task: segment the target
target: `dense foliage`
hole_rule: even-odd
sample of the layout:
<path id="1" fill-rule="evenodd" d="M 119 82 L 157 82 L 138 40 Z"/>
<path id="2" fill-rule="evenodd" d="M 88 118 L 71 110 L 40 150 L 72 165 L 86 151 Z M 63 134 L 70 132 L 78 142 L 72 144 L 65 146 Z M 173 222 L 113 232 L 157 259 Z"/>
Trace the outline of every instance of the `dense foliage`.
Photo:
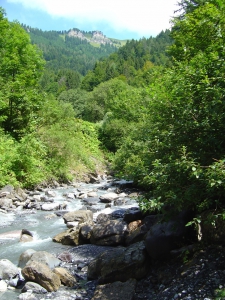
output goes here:
<path id="1" fill-rule="evenodd" d="M 116 154 L 115 167 L 119 174 L 135 180 L 140 185 L 146 188 L 149 192 L 149 198 L 142 199 L 140 204 L 143 208 L 152 210 L 157 209 L 161 210 L 169 205 L 176 210 L 187 208 L 200 210 L 219 207 L 224 204 L 225 171 L 224 156 L 224 122 L 225 110 L 224 87 L 225 64 L 224 60 L 225 24 L 224 6 L 223 1 L 182 1 L 183 8 L 182 17 L 178 17 L 173 20 L 173 26 L 172 35 L 174 42 L 169 51 L 174 60 L 174 65 L 162 74 L 158 74 L 147 89 L 150 100 L 142 117 L 135 128 L 128 137 Z"/>
<path id="2" fill-rule="evenodd" d="M 9 22 L 5 16 L 3 9 L 0 9 L 0 125 L 0 161 L 0 186 L 7 184 L 19 185 L 31 187 L 41 182 L 48 181 L 54 178 L 62 180 L 69 180 L 82 173 L 91 171 L 102 164 L 102 156 L 99 147 L 95 125 L 75 118 L 75 113 L 72 105 L 58 100 L 53 96 L 42 92 L 39 83 L 45 62 L 36 46 L 32 45 L 29 36 L 19 24 L 14 22 Z M 61 83 L 69 88 L 76 86 L 76 75 L 70 69 L 55 75 L 66 79 Z"/>

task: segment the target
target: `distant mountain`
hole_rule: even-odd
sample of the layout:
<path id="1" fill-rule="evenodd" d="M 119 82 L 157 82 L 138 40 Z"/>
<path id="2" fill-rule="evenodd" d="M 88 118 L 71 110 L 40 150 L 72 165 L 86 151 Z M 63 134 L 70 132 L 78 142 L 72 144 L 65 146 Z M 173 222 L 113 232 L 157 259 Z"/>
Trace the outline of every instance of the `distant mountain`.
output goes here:
<path id="1" fill-rule="evenodd" d="M 119 47 L 125 43 L 122 41 L 108 38 L 100 31 L 95 31 L 85 32 L 75 28 L 68 31 L 45 31 L 22 24 L 23 28 L 29 33 L 32 43 L 37 45 L 42 50 L 44 58 L 47 63 L 46 65 L 47 69 L 55 71 L 61 69 L 70 69 L 77 72 L 83 76 L 94 67 L 96 62 L 101 58 L 108 57 L 111 53 L 116 52 Z"/>

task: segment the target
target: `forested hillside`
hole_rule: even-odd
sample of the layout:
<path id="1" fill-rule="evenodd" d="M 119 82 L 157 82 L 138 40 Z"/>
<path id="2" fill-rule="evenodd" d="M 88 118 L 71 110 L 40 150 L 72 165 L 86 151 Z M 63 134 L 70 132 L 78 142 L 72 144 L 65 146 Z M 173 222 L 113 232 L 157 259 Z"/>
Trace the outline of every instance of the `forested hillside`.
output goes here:
<path id="1" fill-rule="evenodd" d="M 107 43 L 104 44 L 100 43 L 94 46 L 89 42 L 87 40 L 76 37 L 70 36 L 67 31 L 43 31 L 39 29 L 23 25 L 23 28 L 29 33 L 31 40 L 32 44 L 36 45 L 42 50 L 44 59 L 46 60 L 46 68 L 55 72 L 60 69 L 70 69 L 84 75 L 95 66 L 96 61 L 103 57 L 108 56 L 117 50 L 117 48 L 112 42 L 111 44 Z"/>
<path id="2" fill-rule="evenodd" d="M 93 69 L 83 76 L 87 70 L 81 72 L 79 68 L 66 62 L 65 44 L 69 41 L 68 48 L 72 50 L 72 44 L 79 41 L 52 35 L 52 46 L 46 51 L 43 34 L 39 36 L 45 56 L 49 52 L 49 62 L 45 63 L 39 49 L 31 44 L 27 33 L 17 23 L 9 23 L 1 10 L 0 28 L 2 33 L 0 37 L 0 71 L 1 149 L 2 163 L 0 167 L 2 185 L 9 182 L 29 186 L 51 178 L 59 178 L 67 180 L 77 174 L 85 166 L 87 171 L 94 170 L 104 155 L 111 164 L 117 176 L 133 180 L 135 184 L 146 190 L 146 196 L 140 200 L 140 208 L 152 211 L 163 211 L 170 206 L 174 210 L 189 209 L 200 212 L 210 208 L 218 209 L 224 206 L 225 169 L 224 160 L 225 139 L 224 124 L 225 109 L 224 88 L 225 67 L 224 56 L 225 29 L 224 2 L 220 0 L 180 0 L 179 5 L 180 9 L 177 15 L 172 21 L 172 31 L 161 32 L 156 38 L 144 38 L 138 41 L 131 40 L 108 57 L 102 58 L 95 62 Z M 62 57 L 64 69 L 57 68 L 57 57 Z M 55 42 L 61 44 L 54 53 Z M 43 74 L 44 63 L 47 67 Z"/>

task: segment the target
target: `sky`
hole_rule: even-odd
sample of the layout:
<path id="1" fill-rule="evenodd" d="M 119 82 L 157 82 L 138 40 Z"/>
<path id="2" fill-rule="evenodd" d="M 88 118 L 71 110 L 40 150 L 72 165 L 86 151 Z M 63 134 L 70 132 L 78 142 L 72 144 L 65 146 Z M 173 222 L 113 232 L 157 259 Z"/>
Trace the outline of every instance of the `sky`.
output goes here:
<path id="1" fill-rule="evenodd" d="M 155 37 L 158 34 L 163 30 L 170 29 L 171 26 L 170 21 L 174 15 L 174 11 L 177 10 L 177 0 L 62 0 L 0 0 L 0 6 L 4 8 L 9 21 L 18 21 L 34 28 L 38 28 L 44 30 L 68 30 L 73 28 L 77 28 L 84 31 L 91 31 L 98 30 L 103 32 L 107 37 L 121 39 L 139 39 L 143 37 L 147 38 L 151 36 Z"/>

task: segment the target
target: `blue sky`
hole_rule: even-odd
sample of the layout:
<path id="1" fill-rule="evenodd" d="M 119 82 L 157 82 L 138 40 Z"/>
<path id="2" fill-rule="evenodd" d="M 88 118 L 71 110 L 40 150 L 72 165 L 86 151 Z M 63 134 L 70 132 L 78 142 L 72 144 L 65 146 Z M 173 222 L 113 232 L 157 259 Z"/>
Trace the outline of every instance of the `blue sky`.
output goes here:
<path id="1" fill-rule="evenodd" d="M 170 28 L 170 20 L 177 8 L 177 0 L 98 0 L 8 0 L 0 0 L 0 6 L 5 9 L 7 18 L 11 21 L 16 20 L 32 27 L 44 30 L 68 30 L 74 28 L 86 31 L 100 30 L 108 37 L 122 39 L 138 39 L 144 37 L 156 36 L 163 30 Z"/>

